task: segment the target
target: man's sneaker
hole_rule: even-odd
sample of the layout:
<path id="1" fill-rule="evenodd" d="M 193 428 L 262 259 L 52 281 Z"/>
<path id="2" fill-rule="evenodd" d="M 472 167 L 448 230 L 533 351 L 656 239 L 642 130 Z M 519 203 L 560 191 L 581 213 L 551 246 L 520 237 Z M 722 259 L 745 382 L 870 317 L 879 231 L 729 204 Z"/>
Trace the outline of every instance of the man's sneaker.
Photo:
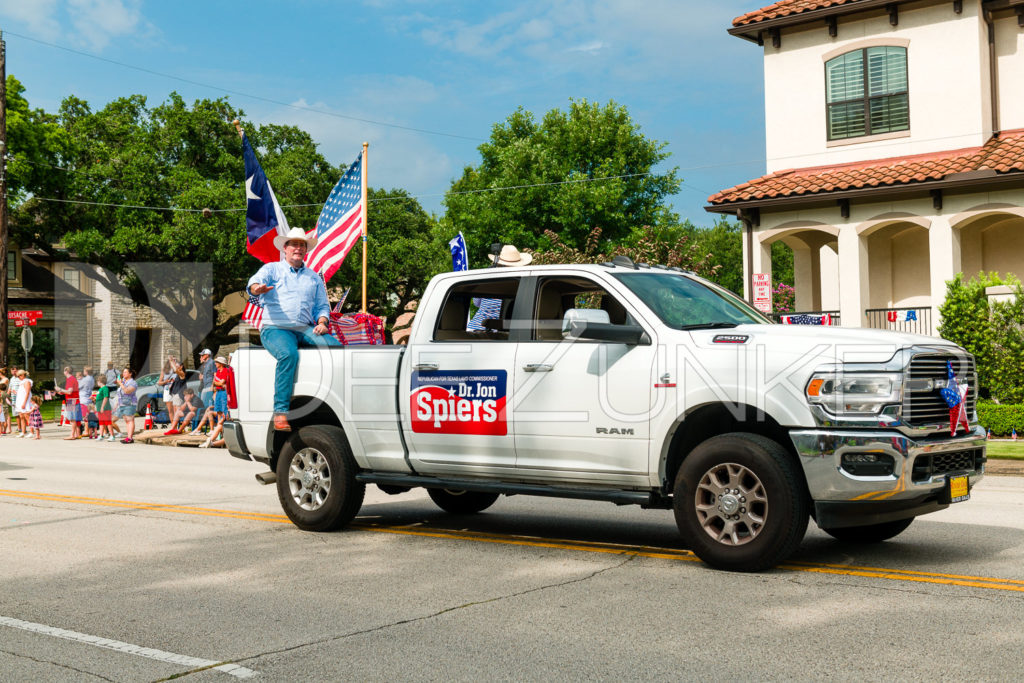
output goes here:
<path id="1" fill-rule="evenodd" d="M 114 442 L 115 440 L 114 436 L 111 435 L 111 436 L 106 437 L 106 440 L 109 442 Z"/>
<path id="2" fill-rule="evenodd" d="M 282 414 L 274 414 L 273 421 L 274 429 L 278 431 L 291 431 L 291 427 L 287 419 L 286 415 Z"/>

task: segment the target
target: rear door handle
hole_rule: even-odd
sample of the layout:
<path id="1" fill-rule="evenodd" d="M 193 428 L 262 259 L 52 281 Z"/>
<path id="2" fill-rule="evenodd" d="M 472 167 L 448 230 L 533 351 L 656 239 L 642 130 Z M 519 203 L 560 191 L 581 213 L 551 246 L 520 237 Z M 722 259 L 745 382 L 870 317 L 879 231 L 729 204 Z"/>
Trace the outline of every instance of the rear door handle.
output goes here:
<path id="1" fill-rule="evenodd" d="M 427 362 L 413 365 L 413 369 L 421 372 L 426 371 L 435 371 L 439 369 L 439 364 L 435 362 Z"/>
<path id="2" fill-rule="evenodd" d="M 530 363 L 523 366 L 524 371 L 529 372 L 551 372 L 553 369 L 553 364 Z"/>

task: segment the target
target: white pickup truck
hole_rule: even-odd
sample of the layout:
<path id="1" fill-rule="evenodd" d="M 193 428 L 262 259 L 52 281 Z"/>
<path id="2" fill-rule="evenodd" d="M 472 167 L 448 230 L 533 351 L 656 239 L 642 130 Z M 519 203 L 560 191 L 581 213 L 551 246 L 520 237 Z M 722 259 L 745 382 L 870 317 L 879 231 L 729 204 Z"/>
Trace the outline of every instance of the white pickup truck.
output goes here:
<path id="1" fill-rule="evenodd" d="M 710 566 L 754 572 L 784 561 L 800 546 L 809 517 L 835 538 L 858 542 L 885 541 L 906 529 L 915 517 L 967 499 L 986 466 L 984 431 L 976 422 L 977 382 L 973 358 L 959 347 L 936 338 L 873 330 L 774 324 L 733 294 L 688 272 L 618 259 L 614 263 L 475 270 L 438 275 L 430 282 L 419 305 L 408 346 L 371 346 L 301 350 L 291 415 L 292 432 L 275 431 L 271 425 L 274 359 L 261 348 L 242 348 L 233 358 L 239 389 L 238 419 L 227 424 L 226 439 L 231 455 L 269 465 L 256 479 L 275 484 L 285 513 L 302 530 L 326 531 L 348 525 L 359 511 L 367 483 L 393 494 L 424 486 L 435 503 L 452 514 L 480 513 L 504 494 L 552 496 L 672 509 L 686 545 Z M 971 424 L 951 435 L 950 411 L 939 391 L 955 384 L 968 387 L 964 413 Z M 482 299 L 498 300 L 501 315 L 466 329 Z"/>

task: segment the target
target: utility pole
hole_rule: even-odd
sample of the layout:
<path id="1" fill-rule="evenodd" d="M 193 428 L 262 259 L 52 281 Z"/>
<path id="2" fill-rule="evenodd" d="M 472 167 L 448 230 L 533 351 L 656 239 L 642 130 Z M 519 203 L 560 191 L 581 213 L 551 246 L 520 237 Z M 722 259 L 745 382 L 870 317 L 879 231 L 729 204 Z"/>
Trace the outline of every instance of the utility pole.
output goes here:
<path id="1" fill-rule="evenodd" d="M 6 139 L 6 47 L 0 30 L 0 366 L 7 366 L 9 354 L 8 343 L 8 244 L 9 240 L 7 194 L 6 161 L 7 152 Z"/>

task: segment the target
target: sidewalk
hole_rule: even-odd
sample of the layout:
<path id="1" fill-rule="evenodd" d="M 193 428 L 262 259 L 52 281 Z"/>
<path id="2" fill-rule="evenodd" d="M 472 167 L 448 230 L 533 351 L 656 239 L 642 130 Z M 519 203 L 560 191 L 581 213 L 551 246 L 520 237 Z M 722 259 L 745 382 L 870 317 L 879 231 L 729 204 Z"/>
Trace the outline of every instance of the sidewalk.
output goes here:
<path id="1" fill-rule="evenodd" d="M 164 446 L 176 446 L 196 448 L 206 440 L 206 435 L 194 436 L 183 434 L 172 436 L 164 436 L 165 428 L 160 428 L 148 430 L 142 430 L 137 427 L 134 437 L 134 442 L 140 444 Z M 62 440 L 70 434 L 70 426 L 61 426 L 53 422 L 44 424 L 40 431 L 41 440 Z M 122 433 L 116 437 L 119 441 L 124 436 L 123 427 L 123 420 L 119 420 L 119 425 L 122 429 Z M 17 436 L 5 435 L 2 439 L 12 439 L 17 440 Z M 137 426 L 142 422 L 142 418 L 136 418 Z M 80 439 L 83 443 L 90 441 L 87 439 Z M 210 448 L 223 448 L 222 446 L 214 447 Z"/>

